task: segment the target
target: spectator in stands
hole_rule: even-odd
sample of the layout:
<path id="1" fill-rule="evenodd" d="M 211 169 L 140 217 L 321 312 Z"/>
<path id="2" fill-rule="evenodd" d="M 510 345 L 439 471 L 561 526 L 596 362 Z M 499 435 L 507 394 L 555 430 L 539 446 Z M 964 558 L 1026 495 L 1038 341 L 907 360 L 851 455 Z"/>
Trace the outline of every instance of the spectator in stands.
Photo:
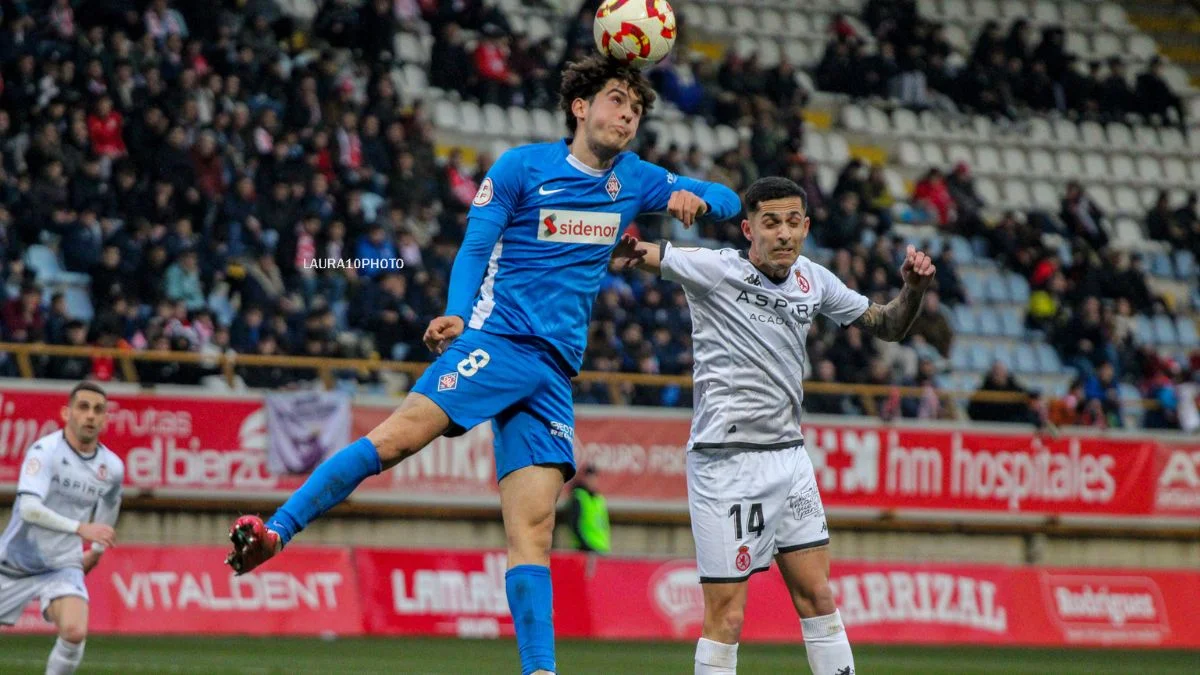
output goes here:
<path id="1" fill-rule="evenodd" d="M 1011 402 L 986 401 L 974 396 L 968 406 L 968 415 L 972 421 L 999 422 L 1011 422 L 1032 424 L 1036 422 L 1028 404 L 1017 401 Z M 996 361 L 985 376 L 979 392 L 1004 392 L 1028 395 L 1028 390 L 1017 382 L 1004 363 Z"/>
<path id="2" fill-rule="evenodd" d="M 41 288 L 31 282 L 21 286 L 20 297 L 9 301 L 3 307 L 2 313 L 5 339 L 14 342 L 42 342 L 45 336 L 46 318 L 45 310 L 41 307 L 42 295 Z"/>
<path id="3" fill-rule="evenodd" d="M 1101 250 L 1107 247 L 1109 239 L 1101 222 L 1105 214 L 1086 194 L 1078 182 L 1072 181 L 1067 184 L 1066 194 L 1062 201 L 1060 217 L 1066 228 L 1069 235 L 1082 239 L 1094 250 Z"/>
<path id="4" fill-rule="evenodd" d="M 167 268 L 165 283 L 165 296 L 172 301 L 180 301 L 184 303 L 188 310 L 198 310 L 205 306 L 206 301 L 201 285 L 199 265 L 196 251 L 192 248 L 181 251 L 176 262 Z"/>
<path id="5" fill-rule="evenodd" d="M 984 234 L 987 230 L 980 213 L 988 206 L 976 190 L 974 180 L 968 164 L 964 162 L 958 162 L 945 182 L 946 188 L 953 202 L 953 210 L 956 215 L 956 232 L 968 237 Z"/>
<path id="6" fill-rule="evenodd" d="M 886 182 L 882 166 L 874 164 L 871 168 L 866 181 L 862 187 L 863 210 L 869 223 L 878 235 L 884 235 L 892 229 L 892 211 L 895 201 Z"/>
<path id="7" fill-rule="evenodd" d="M 822 227 L 817 233 L 818 239 L 823 246 L 836 249 L 850 246 L 859 240 L 861 233 L 862 222 L 859 210 L 860 195 L 857 191 L 845 190 L 836 199 L 836 205 Z"/>
<path id="8" fill-rule="evenodd" d="M 940 227 L 947 227 L 954 223 L 957 217 L 954 201 L 948 189 L 942 172 L 936 168 L 931 168 L 916 185 L 912 197 L 914 204 L 926 211 L 931 219 L 935 220 Z"/>
<path id="9" fill-rule="evenodd" d="M 1135 111 L 1135 95 L 1128 81 L 1124 63 L 1120 57 L 1114 56 L 1109 59 L 1109 75 L 1099 86 L 1099 99 L 1101 103 L 1101 110 L 1106 121 L 1112 121 L 1123 122 L 1127 113 Z"/>
<path id="10" fill-rule="evenodd" d="M 826 393 L 815 391 L 807 391 L 803 403 L 804 408 L 809 414 L 841 415 L 859 414 L 859 410 L 853 405 L 851 397 L 842 393 Z M 811 381 L 824 384 L 831 384 L 839 382 L 836 367 L 830 359 L 826 358 L 818 362 L 815 373 Z"/>
<path id="11" fill-rule="evenodd" d="M 1197 205 L 1200 198 L 1195 190 L 1188 194 L 1186 203 L 1175 212 L 1175 219 L 1189 245 L 1181 248 L 1190 248 L 1196 258 L 1200 258 L 1200 210 Z"/>
<path id="12" fill-rule="evenodd" d="M 70 356 L 50 359 L 42 375 L 52 379 L 79 380 L 84 379 L 91 373 L 92 361 L 88 356 Z M 74 320 L 65 325 L 66 346 L 82 347 L 87 345 L 87 326 L 83 321 Z"/>
<path id="13" fill-rule="evenodd" d="M 1085 395 L 1088 405 L 1098 405 L 1102 416 L 1097 424 L 1109 428 L 1119 428 L 1123 426 L 1121 415 L 1121 403 L 1116 373 L 1113 363 L 1109 361 L 1103 361 L 1089 374 L 1085 375 Z"/>
<path id="14" fill-rule="evenodd" d="M 1138 76 L 1136 86 L 1137 99 L 1141 104 L 1141 112 L 1146 115 L 1163 123 L 1170 123 L 1169 113 L 1173 111 L 1175 115 L 1174 123 L 1185 131 L 1187 127 L 1187 114 L 1181 98 L 1171 88 L 1163 76 L 1164 65 L 1161 57 L 1156 55 L 1149 63 L 1147 70 Z"/>

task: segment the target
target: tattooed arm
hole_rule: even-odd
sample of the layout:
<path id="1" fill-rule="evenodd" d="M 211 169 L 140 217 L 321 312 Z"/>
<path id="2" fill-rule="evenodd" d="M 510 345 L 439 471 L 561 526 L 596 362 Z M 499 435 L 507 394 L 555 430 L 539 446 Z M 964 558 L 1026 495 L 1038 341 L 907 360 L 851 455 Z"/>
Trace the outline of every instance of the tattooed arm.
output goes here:
<path id="1" fill-rule="evenodd" d="M 905 338 L 920 312 L 924 295 L 933 279 L 936 269 L 929 256 L 909 245 L 901 271 L 904 284 L 899 295 L 885 306 L 873 302 L 866 311 L 853 325 L 859 326 L 867 332 L 885 341 L 897 342 Z"/>

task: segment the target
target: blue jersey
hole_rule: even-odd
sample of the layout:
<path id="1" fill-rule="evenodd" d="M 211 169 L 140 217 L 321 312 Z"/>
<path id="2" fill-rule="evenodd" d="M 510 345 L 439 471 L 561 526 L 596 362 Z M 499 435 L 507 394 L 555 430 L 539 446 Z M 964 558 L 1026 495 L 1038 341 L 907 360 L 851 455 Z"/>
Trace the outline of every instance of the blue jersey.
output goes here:
<path id="1" fill-rule="evenodd" d="M 548 342 L 563 358 L 567 366 L 577 373 L 582 362 L 592 305 L 604 279 L 612 251 L 631 221 L 641 213 L 665 212 L 671 193 L 686 189 L 707 202 L 710 217 L 727 220 L 741 211 L 737 194 L 722 185 L 681 177 L 644 161 L 631 152 L 620 153 L 608 170 L 593 170 L 571 155 L 566 141 L 524 146 L 508 151 L 499 158 L 482 183 L 470 211 L 467 235 L 452 273 L 447 314 L 461 316 L 469 327 L 498 335 L 535 336 Z"/>

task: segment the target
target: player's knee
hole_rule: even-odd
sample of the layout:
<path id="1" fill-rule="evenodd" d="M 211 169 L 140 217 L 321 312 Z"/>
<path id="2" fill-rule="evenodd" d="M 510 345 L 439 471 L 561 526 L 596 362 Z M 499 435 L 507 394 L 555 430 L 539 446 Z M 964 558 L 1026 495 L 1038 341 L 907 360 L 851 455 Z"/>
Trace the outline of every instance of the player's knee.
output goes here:
<path id="1" fill-rule="evenodd" d="M 443 420 L 433 419 L 434 415 L 426 415 L 423 406 L 407 405 L 402 407 L 369 433 L 367 437 L 376 448 L 383 466 L 389 468 L 418 452 L 444 431 L 446 426 Z"/>
<path id="2" fill-rule="evenodd" d="M 709 622 L 710 634 L 727 643 L 735 643 L 739 640 L 744 621 L 744 608 L 731 603 L 714 607 L 710 613 Z"/>
<path id="3" fill-rule="evenodd" d="M 507 538 L 509 549 L 532 553 L 549 551 L 552 544 L 555 514 L 552 508 L 529 514 L 507 527 Z"/>
<path id="4" fill-rule="evenodd" d="M 76 644 L 82 643 L 87 637 L 87 627 L 85 623 L 72 621 L 73 622 L 66 622 L 59 628 L 59 637 L 65 641 Z"/>
<path id="5" fill-rule="evenodd" d="M 805 602 L 810 606 L 813 616 L 823 616 L 834 613 L 836 606 L 833 590 L 827 579 L 821 579 L 805 585 L 799 589 L 800 594 Z"/>

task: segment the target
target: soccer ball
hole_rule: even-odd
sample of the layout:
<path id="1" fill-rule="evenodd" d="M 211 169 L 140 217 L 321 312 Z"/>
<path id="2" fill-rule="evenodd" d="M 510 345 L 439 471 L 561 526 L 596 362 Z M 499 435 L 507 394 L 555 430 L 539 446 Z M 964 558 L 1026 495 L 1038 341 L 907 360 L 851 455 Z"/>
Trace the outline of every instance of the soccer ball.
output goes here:
<path id="1" fill-rule="evenodd" d="M 641 68 L 658 63 L 670 53 L 677 35 L 674 11 L 666 0 L 605 0 L 596 13 L 594 25 L 594 36 L 596 44 L 601 53 Z"/>

